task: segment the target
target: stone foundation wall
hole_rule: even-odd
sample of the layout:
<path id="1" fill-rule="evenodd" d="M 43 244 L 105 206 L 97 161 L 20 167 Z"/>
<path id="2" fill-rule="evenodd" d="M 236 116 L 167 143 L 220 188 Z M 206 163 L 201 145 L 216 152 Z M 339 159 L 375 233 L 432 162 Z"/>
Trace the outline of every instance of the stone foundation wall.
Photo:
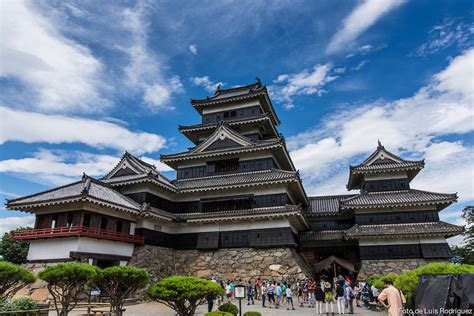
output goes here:
<path id="1" fill-rule="evenodd" d="M 298 252 L 291 248 L 276 248 L 262 249 L 246 248 L 222 249 L 210 251 L 190 250 L 175 250 L 159 247 L 146 245 L 137 248 L 129 264 L 139 267 L 146 268 L 152 275 L 155 281 L 167 276 L 176 274 L 203 277 L 214 277 L 220 279 L 246 279 L 259 277 L 265 279 L 273 279 L 278 280 L 300 278 L 306 276 L 311 276 L 311 270 Z"/>
<path id="2" fill-rule="evenodd" d="M 392 273 L 400 273 L 405 271 L 414 269 L 432 262 L 441 261 L 446 261 L 444 260 L 429 260 L 419 258 L 421 259 L 395 259 L 373 260 L 361 260 L 361 267 L 358 276 L 359 279 L 363 280 L 370 276 L 375 275 L 382 275 Z"/>

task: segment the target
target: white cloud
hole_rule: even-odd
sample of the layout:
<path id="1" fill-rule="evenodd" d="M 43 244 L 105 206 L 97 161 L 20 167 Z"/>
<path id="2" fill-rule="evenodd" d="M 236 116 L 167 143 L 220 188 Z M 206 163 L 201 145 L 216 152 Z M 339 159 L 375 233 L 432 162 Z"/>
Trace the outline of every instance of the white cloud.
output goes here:
<path id="1" fill-rule="evenodd" d="M 104 82 L 101 78 L 102 65 L 100 61 L 94 57 L 88 49 L 71 40 L 64 37 L 55 30 L 55 26 L 47 19 L 36 12 L 32 6 L 23 1 L 2 1 L 2 17 L 0 21 L 0 48 L 2 52 L 2 61 L 0 65 L 0 77 L 18 79 L 23 87 L 11 95 L 28 93 L 33 95 L 27 98 L 29 108 L 33 107 L 45 111 L 66 112 L 89 111 L 100 111 L 112 105 L 111 101 L 102 97 L 99 89 L 104 88 Z"/>
<path id="2" fill-rule="evenodd" d="M 360 70 L 368 64 L 369 62 L 368 60 L 364 60 L 362 61 L 354 67 L 350 69 L 356 71 Z"/>
<path id="3" fill-rule="evenodd" d="M 460 135 L 474 132 L 474 116 L 473 103 L 474 87 L 468 83 L 472 80 L 474 53 L 474 48 L 453 59 L 446 69 L 435 75 L 430 83 L 421 89 L 411 97 L 389 102 L 382 101 L 350 108 L 339 112 L 327 118 L 320 126 L 288 139 L 288 146 L 295 164 L 301 171 L 307 186 L 308 194 L 333 194 L 345 192 L 345 186 L 348 175 L 348 162 L 358 163 L 368 154 L 375 150 L 377 139 L 381 139 L 386 148 L 407 158 L 417 159 L 426 156 L 426 168 L 412 183 L 420 189 L 445 192 L 459 191 L 460 200 L 474 200 L 474 168 L 472 161 L 474 150 L 463 143 Z M 445 135 L 450 135 L 450 141 L 441 138 Z"/>
<path id="4" fill-rule="evenodd" d="M 192 77 L 190 78 L 190 82 L 195 86 L 201 86 L 205 88 L 208 92 L 214 93 L 216 90 L 218 86 L 222 86 L 225 84 L 221 82 L 215 82 L 210 80 L 209 76 L 204 76 L 202 77 Z"/>
<path id="5" fill-rule="evenodd" d="M 17 141 L 27 143 L 43 142 L 52 144 L 67 143 L 83 143 L 92 147 L 109 148 L 113 148 L 122 151 L 126 150 L 135 153 L 155 152 L 165 146 L 166 139 L 159 135 L 142 132 L 134 132 L 114 123 L 69 116 L 59 115 L 48 115 L 37 113 L 15 110 L 0 106 L 0 144 L 10 141 Z"/>
<path id="6" fill-rule="evenodd" d="M 175 76 L 170 79 L 166 80 L 163 73 L 163 63 L 148 49 L 148 26 L 147 17 L 152 6 L 147 2 L 142 1 L 138 3 L 136 7 L 124 9 L 121 15 L 123 28 L 131 34 L 131 42 L 126 46 L 118 47 L 129 56 L 129 63 L 125 68 L 125 84 L 134 91 L 142 93 L 144 103 L 148 105 L 151 110 L 170 110 L 175 108 L 170 103 L 173 93 L 182 93 L 184 89 L 179 77 Z"/>
<path id="7" fill-rule="evenodd" d="M 341 27 L 332 37 L 326 49 L 326 53 L 334 53 L 343 49 L 348 44 L 349 44 L 359 37 L 360 34 L 364 32 L 370 27 L 378 21 L 381 17 L 405 2 L 405 0 L 393 0 L 389 1 L 373 0 L 365 0 L 354 8 L 350 14 L 344 19 Z"/>
<path id="8" fill-rule="evenodd" d="M 0 161 L 0 173 L 10 173 L 42 184 L 63 185 L 63 184 L 79 180 L 84 172 L 93 177 L 101 177 L 108 173 L 119 161 L 120 157 L 108 155 L 95 154 L 78 151 L 51 150 L 41 149 L 31 157 L 16 159 L 11 159 Z M 140 157 L 145 161 L 155 165 L 158 171 L 168 171 L 172 169 L 156 160 L 146 157 Z"/>
<path id="9" fill-rule="evenodd" d="M 316 65 L 310 70 L 306 69 L 301 72 L 293 74 L 283 74 L 278 76 L 276 80 L 273 81 L 274 84 L 269 88 L 273 98 L 280 103 L 285 103 L 284 108 L 289 109 L 294 108 L 292 97 L 296 95 L 311 95 L 315 94 L 319 96 L 326 92 L 323 88 L 326 84 L 338 78 L 337 74 L 342 74 L 345 70 L 345 68 L 338 68 L 334 69 L 330 63 L 320 65 Z"/>
<path id="10" fill-rule="evenodd" d="M 191 53 L 195 55 L 197 55 L 197 44 L 190 44 L 188 48 Z"/>
<path id="11" fill-rule="evenodd" d="M 472 45 L 472 41 L 474 33 L 474 23 L 466 23 L 458 18 L 445 18 L 442 24 L 436 25 L 429 31 L 428 40 L 417 48 L 411 55 L 414 56 L 425 56 L 434 54 L 446 48 L 454 46 L 460 49 L 465 49 Z"/>
<path id="12" fill-rule="evenodd" d="M 14 216 L 2 218 L 0 218 L 0 236 L 1 238 L 4 234 L 21 227 L 33 227 L 35 220 L 35 216 L 33 215 L 29 215 L 25 216 Z"/>

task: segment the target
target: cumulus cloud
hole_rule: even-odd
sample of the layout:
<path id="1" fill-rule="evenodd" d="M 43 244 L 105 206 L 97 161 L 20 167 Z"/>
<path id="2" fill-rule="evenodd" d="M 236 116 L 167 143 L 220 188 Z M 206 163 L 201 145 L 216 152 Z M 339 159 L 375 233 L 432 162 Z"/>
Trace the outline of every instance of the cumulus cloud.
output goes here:
<path id="1" fill-rule="evenodd" d="M 209 92 L 214 93 L 219 85 L 222 86 L 225 84 L 221 82 L 215 82 L 211 80 L 210 80 L 209 76 L 204 76 L 202 77 L 192 77 L 190 78 L 190 82 L 195 86 L 199 86 L 203 87 Z"/>
<path id="2" fill-rule="evenodd" d="M 197 44 L 190 44 L 188 48 L 191 53 L 195 55 L 197 55 Z"/>
<path id="3" fill-rule="evenodd" d="M 170 79 L 165 79 L 163 72 L 163 65 L 153 53 L 149 50 L 148 43 L 148 28 L 147 15 L 151 10 L 149 2 L 140 2 L 133 8 L 127 8 L 123 10 L 121 15 L 123 28 L 131 34 L 131 40 L 129 45 L 119 48 L 129 56 L 129 63 L 125 68 L 125 84 L 134 91 L 142 94 L 144 103 L 148 105 L 151 110 L 169 110 L 174 109 L 170 102 L 173 94 L 178 93 L 182 93 L 184 89 L 179 77 L 175 76 Z"/>
<path id="4" fill-rule="evenodd" d="M 333 69 L 333 66 L 329 63 L 321 65 L 316 65 L 310 70 L 306 69 L 298 73 L 290 74 L 283 74 L 278 76 L 277 79 L 273 81 L 273 85 L 269 87 L 271 93 L 275 101 L 284 104 L 285 109 L 290 109 L 294 107 L 293 101 L 293 97 L 297 95 L 311 95 L 315 94 L 320 96 L 326 91 L 322 88 L 330 82 L 338 78 L 338 74 L 342 74 L 345 70 L 345 68 L 339 68 Z"/>
<path id="5" fill-rule="evenodd" d="M 100 111 L 112 105 L 112 102 L 102 97 L 100 89 L 105 87 L 104 81 L 100 79 L 103 66 L 99 60 L 93 56 L 89 49 L 59 34 L 52 23 L 34 10 L 33 6 L 20 0 L 2 2 L 2 19 L 0 19 L 0 49 L 2 53 L 2 61 L 0 65 L 0 77 L 18 81 L 21 85 L 8 94 L 4 94 L 4 98 L 15 98 L 19 99 L 18 95 L 31 94 L 28 100 L 28 106 L 44 111 L 67 112 L 85 111 L 90 112 Z"/>
<path id="6" fill-rule="evenodd" d="M 44 149 L 40 149 L 32 155 L 32 157 L 16 159 L 11 159 L 0 161 L 0 173 L 10 173 L 20 177 L 24 177 L 30 180 L 43 184 L 60 185 L 79 180 L 84 172 L 91 176 L 98 177 L 105 175 L 118 163 L 120 157 L 109 155 L 94 154 L 80 151 L 48 150 Z M 160 162 L 147 157 L 142 157 L 142 159 L 155 165 L 158 171 L 169 171 L 170 168 Z"/>
<path id="7" fill-rule="evenodd" d="M 60 115 L 47 115 L 38 113 L 15 110 L 5 107 L 0 107 L 0 144 L 10 141 L 17 141 L 27 143 L 38 143 L 40 142 L 52 144 L 69 143 L 82 143 L 93 147 L 106 148 L 111 148 L 123 151 L 127 150 L 131 152 L 139 154 L 149 152 L 155 152 L 164 147 L 166 142 L 165 138 L 159 135 L 143 132 L 131 131 L 124 127 L 113 123 L 77 117 Z"/>
<path id="8" fill-rule="evenodd" d="M 405 0 L 382 1 L 378 0 L 365 0 L 354 8 L 350 14 L 343 20 L 341 28 L 333 35 L 326 49 L 326 53 L 334 53 L 343 49 L 346 45 L 351 43 L 370 27 L 386 14 L 399 6 L 405 2 Z"/>
<path id="9" fill-rule="evenodd" d="M 33 215 L 29 215 L 25 216 L 14 216 L 2 218 L 0 218 L 0 236 L 3 236 L 4 234 L 21 227 L 33 227 L 35 220 L 35 216 Z"/>
<path id="10" fill-rule="evenodd" d="M 382 140 L 386 148 L 405 157 L 418 159 L 426 155 L 427 163 L 425 169 L 413 182 L 416 187 L 429 190 L 450 192 L 458 190 L 461 200 L 474 199 L 473 182 L 474 172 L 471 160 L 474 154 L 473 148 L 466 145 L 457 136 L 474 131 L 474 113 L 473 109 L 474 87 L 470 84 L 474 70 L 474 48 L 452 60 L 447 68 L 432 77 L 432 81 L 409 98 L 404 98 L 390 102 L 381 101 L 347 109 L 326 118 L 322 124 L 313 129 L 288 139 L 288 145 L 295 164 L 302 172 L 303 178 L 307 183 L 308 194 L 333 194 L 345 192 L 345 184 L 347 180 L 349 163 L 359 163 L 376 148 L 377 138 Z M 449 140 L 442 138 L 449 134 Z"/>
<path id="11" fill-rule="evenodd" d="M 466 23 L 458 18 L 445 18 L 442 23 L 434 26 L 429 32 L 428 40 L 417 48 L 410 56 L 425 56 L 434 54 L 446 48 L 455 46 L 459 49 L 465 49 L 473 45 L 474 29 L 474 23 Z"/>

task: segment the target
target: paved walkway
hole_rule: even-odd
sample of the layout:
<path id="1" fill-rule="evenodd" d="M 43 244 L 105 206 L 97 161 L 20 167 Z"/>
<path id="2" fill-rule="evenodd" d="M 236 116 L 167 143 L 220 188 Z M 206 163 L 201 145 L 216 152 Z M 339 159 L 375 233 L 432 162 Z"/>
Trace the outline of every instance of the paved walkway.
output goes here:
<path id="1" fill-rule="evenodd" d="M 303 308 L 295 306 L 295 310 L 286 311 L 286 307 L 277 309 L 262 308 L 259 300 L 257 304 L 248 306 L 243 300 L 242 305 L 242 314 L 247 311 L 257 311 L 265 316 L 269 315 L 284 316 L 300 316 L 311 315 L 316 316 L 316 309 L 305 307 Z M 153 302 L 149 303 L 145 303 L 134 305 L 125 306 L 126 310 L 125 315 L 136 316 L 175 316 L 175 312 L 162 304 Z M 362 308 L 355 307 L 355 315 L 384 316 L 384 313 L 378 312 L 368 311 Z M 196 313 L 196 316 L 203 316 L 207 311 L 207 305 L 199 307 Z M 334 306 L 336 313 L 334 314 L 338 316 L 336 306 Z M 238 301 L 234 301 L 235 302 L 238 307 Z"/>

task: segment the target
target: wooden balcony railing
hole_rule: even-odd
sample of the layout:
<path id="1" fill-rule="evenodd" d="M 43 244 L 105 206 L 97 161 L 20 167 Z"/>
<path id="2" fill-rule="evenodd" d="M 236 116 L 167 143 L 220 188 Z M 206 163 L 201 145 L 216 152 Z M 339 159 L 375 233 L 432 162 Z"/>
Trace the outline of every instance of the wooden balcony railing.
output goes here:
<path id="1" fill-rule="evenodd" d="M 33 229 L 13 232 L 13 240 L 28 240 L 43 239 L 61 237 L 69 237 L 73 236 L 80 237 L 87 237 L 125 242 L 139 244 L 143 244 L 144 240 L 143 236 L 131 235 L 112 231 L 82 226 L 74 226 L 70 227 L 63 227 L 40 229 Z"/>

